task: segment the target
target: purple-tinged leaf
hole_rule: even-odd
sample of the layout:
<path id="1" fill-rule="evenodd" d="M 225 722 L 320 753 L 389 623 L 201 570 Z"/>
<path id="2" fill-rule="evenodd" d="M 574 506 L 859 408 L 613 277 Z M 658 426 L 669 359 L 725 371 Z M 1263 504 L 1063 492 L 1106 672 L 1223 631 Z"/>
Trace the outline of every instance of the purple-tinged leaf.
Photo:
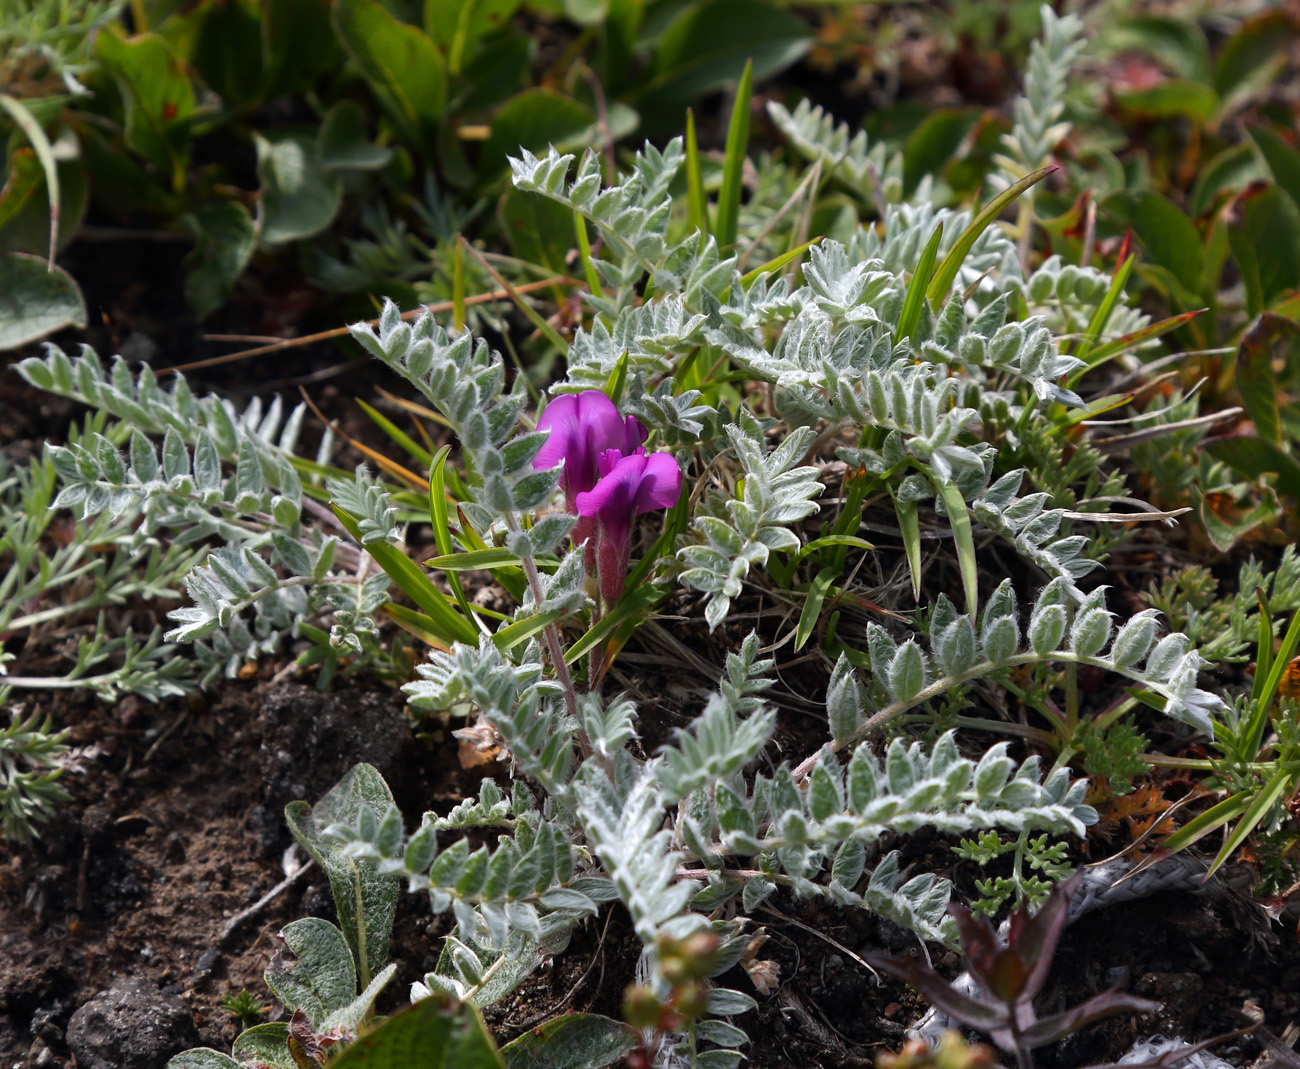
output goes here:
<path id="1" fill-rule="evenodd" d="M 1060 1013 L 1042 1018 L 1022 1031 L 1020 1042 L 1023 1047 L 1032 1049 L 1056 1042 L 1083 1027 L 1095 1021 L 1121 1013 L 1149 1013 L 1160 1009 L 1160 1004 L 1133 996 L 1117 993 L 1117 989 L 1112 988 Z"/>

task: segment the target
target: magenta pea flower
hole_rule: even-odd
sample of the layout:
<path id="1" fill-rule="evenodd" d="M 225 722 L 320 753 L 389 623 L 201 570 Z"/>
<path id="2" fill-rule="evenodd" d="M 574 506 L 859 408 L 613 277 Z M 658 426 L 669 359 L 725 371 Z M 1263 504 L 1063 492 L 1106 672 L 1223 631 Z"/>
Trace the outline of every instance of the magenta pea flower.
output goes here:
<path id="1" fill-rule="evenodd" d="M 600 477 L 598 456 L 606 450 L 617 450 L 623 454 L 631 454 L 646 441 L 649 432 L 634 416 L 621 417 L 612 401 L 600 390 L 588 390 L 577 394 L 564 394 L 551 402 L 538 420 L 537 430 L 551 430 L 549 437 L 532 462 L 535 470 L 552 468 L 563 463 L 564 469 L 559 482 L 566 495 L 566 510 L 574 514 L 577 495 L 592 490 Z"/>
<path id="2" fill-rule="evenodd" d="M 676 462 L 668 453 L 646 454 L 643 447 L 626 454 L 618 449 L 604 450 L 597 459 L 599 478 L 592 489 L 577 494 L 576 501 L 579 523 L 595 521 L 596 560 L 599 589 L 606 604 L 613 605 L 621 596 L 629 562 L 631 525 L 637 516 L 676 504 L 683 478 Z"/>

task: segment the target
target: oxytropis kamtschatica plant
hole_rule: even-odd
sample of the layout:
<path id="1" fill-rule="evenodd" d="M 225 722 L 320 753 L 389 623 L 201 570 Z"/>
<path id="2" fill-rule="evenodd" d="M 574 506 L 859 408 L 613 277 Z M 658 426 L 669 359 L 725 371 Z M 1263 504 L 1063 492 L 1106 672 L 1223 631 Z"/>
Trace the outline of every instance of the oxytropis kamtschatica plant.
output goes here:
<path id="1" fill-rule="evenodd" d="M 476 1014 L 566 947 L 576 924 L 616 907 L 643 947 L 621 1022 L 573 1014 L 549 1023 L 549 1036 L 578 1035 L 609 1064 L 631 1053 L 648 1065 L 737 1066 L 755 997 L 718 979 L 742 961 L 754 975 L 753 918 L 773 894 L 878 914 L 938 944 L 957 945 L 949 880 L 879 846 L 922 830 L 972 839 L 982 856 L 1014 853 L 1014 875 L 985 894 L 987 909 L 1041 902 L 1071 867 L 1057 846 L 1077 841 L 1095 818 L 1083 773 L 1102 769 L 1118 790 L 1147 764 L 1135 739 L 1146 716 L 1183 736 L 1221 734 L 1228 707 L 1197 683 L 1204 660 L 1184 634 L 1164 634 L 1154 609 L 1118 619 L 1095 575 L 1109 543 L 1143 519 L 1171 520 L 1137 506 L 1078 429 L 1114 409 L 1099 378 L 1109 366 L 1139 367 L 1147 319 L 1126 301 L 1122 276 L 1052 257 L 1036 265 L 997 217 L 1048 172 L 1028 148 L 1004 169 L 1005 190 L 981 210 L 947 207 L 948 194 L 926 179 L 905 196 L 897 148 L 850 134 L 816 109 L 771 106 L 773 121 L 809 167 L 768 159 L 743 207 L 737 159 L 716 212 L 706 201 L 690 142 L 647 147 L 607 181 L 599 154 L 523 153 L 511 163 L 515 189 L 571 219 L 585 286 L 581 320 L 568 339 L 525 303 L 566 364 L 546 403 L 531 405 L 526 382 L 454 312 L 448 321 L 386 303 L 376 322 L 352 327 L 355 342 L 411 386 L 451 439 L 436 451 L 399 432 L 393 439 L 430 472 L 407 486 L 294 455 L 302 413 L 194 397 L 187 383 L 56 351 L 18 366 L 28 381 L 104 409 L 116 422 L 52 454 L 64 505 L 136 519 L 141 538 L 181 538 L 210 547 L 184 578 L 192 603 L 173 612 L 168 642 L 193 644 L 208 678 L 286 647 L 329 680 L 362 668 L 400 676 L 407 662 L 382 625 L 391 619 L 431 650 L 404 686 L 413 716 L 471 717 L 501 745 L 511 788 L 486 778 L 476 796 L 408 831 L 381 778 L 361 765 L 314 807 L 290 806 L 290 827 L 333 884 L 340 924 L 302 920 L 283 933 L 297 960 L 266 978 L 291 1018 L 251 1029 L 230 1054 L 190 1052 L 176 1066 L 284 1065 L 284 1049 L 322 1050 L 366 1034 L 337 1064 L 387 1037 L 440 1032 L 462 1057 L 501 1058 Z M 671 735 L 641 724 L 635 700 L 602 684 L 637 634 L 689 626 L 711 637 L 719 664 L 706 704 Z M 400 883 L 456 922 L 437 966 L 412 988 L 413 1006 L 377 1026 L 372 1001 L 393 972 L 387 945 Z M 1080 24 L 1045 14 L 1052 40 L 1016 119 L 1025 146 L 1061 121 L 1060 96 Z M 824 738 L 801 754 L 770 746 L 783 708 L 773 692 L 779 657 L 802 666 L 826 718 Z M 822 181 L 833 186 L 837 221 L 819 241 L 806 229 Z M 408 523 L 426 523 L 439 552 L 421 568 L 403 546 Z M 468 573 L 503 597 L 469 597 Z"/>

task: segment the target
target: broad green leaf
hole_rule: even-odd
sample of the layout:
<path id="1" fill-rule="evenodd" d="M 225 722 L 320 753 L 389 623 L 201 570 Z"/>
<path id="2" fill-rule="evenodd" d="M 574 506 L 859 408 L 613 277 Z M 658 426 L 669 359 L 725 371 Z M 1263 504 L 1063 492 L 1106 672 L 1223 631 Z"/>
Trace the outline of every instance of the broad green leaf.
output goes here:
<path id="1" fill-rule="evenodd" d="M 443 54 L 431 38 L 420 28 L 400 22 L 377 0 L 336 0 L 333 11 L 333 22 L 339 41 L 360 69 L 371 89 L 387 111 L 408 145 L 427 158 L 431 155 L 437 140 L 438 122 L 446 106 L 447 92 L 447 72 Z"/>
<path id="2" fill-rule="evenodd" d="M 80 290 L 70 275 L 59 266 L 50 271 L 46 258 L 22 253 L 0 254 L 0 351 L 15 349 L 69 326 L 84 327 L 86 322 L 86 310 Z"/>
<path id="3" fill-rule="evenodd" d="M 360 1037 L 329 1063 L 332 1069 L 441 1069 L 505 1069 L 505 1064 L 476 1009 L 440 995 L 433 995 L 400 1011 Z"/>
<path id="4" fill-rule="evenodd" d="M 1247 130 L 1258 149 L 1275 183 L 1300 207 L 1300 152 L 1273 130 L 1267 127 L 1256 127 Z"/>
<path id="5" fill-rule="evenodd" d="M 324 74 L 339 69 L 344 58 L 332 26 L 330 0 L 259 0 L 262 38 L 263 76 L 260 98 L 267 101 L 307 91 Z"/>
<path id="6" fill-rule="evenodd" d="M 363 806 L 381 816 L 394 802 L 390 791 L 379 772 L 368 764 L 358 764 L 313 807 L 302 801 L 291 802 L 284 812 L 292 834 L 326 874 L 330 882 L 341 928 L 356 963 L 358 980 L 364 987 L 382 970 L 387 954 L 398 891 L 398 877 L 377 875 L 375 861 L 346 857 L 340 844 L 323 836 L 324 829 L 335 823 L 356 827 Z"/>
<path id="7" fill-rule="evenodd" d="M 337 178 L 322 166 L 315 139 L 309 134 L 279 132 L 267 137 L 255 133 L 263 211 L 261 240 L 267 244 L 279 244 L 308 238 L 325 230 L 335 218 L 341 204 L 342 192 Z"/>
<path id="8" fill-rule="evenodd" d="M 288 1047 L 288 1027 L 286 1022 L 270 1022 L 256 1025 L 246 1030 L 236 1039 L 231 1052 L 242 1064 L 252 1063 L 270 1069 L 301 1069 Z"/>
<path id="9" fill-rule="evenodd" d="M 589 145 L 599 147 L 600 133 L 595 113 L 578 101 L 548 89 L 535 88 L 519 93 L 503 104 L 493 119 L 490 135 L 480 150 L 478 169 L 479 178 L 484 181 L 495 179 L 507 166 L 506 155 L 517 156 L 521 147 L 541 152 L 551 145 L 560 151 L 574 151 Z M 617 138 L 631 132 L 636 117 L 625 108 L 611 108 L 609 115 L 611 133 Z M 565 223 L 571 236 L 571 222 Z"/>
<path id="10" fill-rule="evenodd" d="M 255 0 L 210 0 L 201 8 L 189 59 L 204 83 L 230 107 L 241 108 L 257 101 L 263 80 L 263 71 L 261 14 Z"/>
<path id="11" fill-rule="evenodd" d="M 1236 144 L 1220 152 L 1199 169 L 1193 186 L 1189 210 L 1193 218 L 1198 218 L 1213 207 L 1218 197 L 1225 192 L 1237 192 L 1253 181 L 1267 177 L 1268 171 L 1257 153 L 1247 144 Z"/>
<path id="12" fill-rule="evenodd" d="M 34 150 L 24 146 L 14 150 L 10 157 L 10 169 L 0 193 L 0 252 L 25 252 L 48 257 L 51 234 L 48 187 L 44 170 Z M 59 194 L 59 222 L 57 241 L 59 250 L 66 247 L 74 238 L 87 209 L 89 194 L 86 163 L 78 156 L 70 159 L 58 158 L 54 162 Z M 73 135 L 68 133 L 62 147 L 73 148 Z"/>
<path id="13" fill-rule="evenodd" d="M 1249 98 L 1272 84 L 1286 59 L 1286 44 L 1292 33 L 1289 17 L 1280 10 L 1268 10 L 1269 5 L 1264 5 L 1264 14 L 1248 21 L 1220 48 L 1214 66 L 1213 83 L 1226 108 Z"/>
<path id="14" fill-rule="evenodd" d="M 162 37 L 146 34 L 126 39 L 106 28 L 96 35 L 96 56 L 116 81 L 125 103 L 127 146 L 160 169 L 173 190 L 179 191 L 183 186 L 190 139 L 189 124 L 194 111 L 193 88 L 182 64 Z"/>
<path id="15" fill-rule="evenodd" d="M 1105 41 L 1107 49 L 1141 51 L 1159 59 L 1174 73 L 1181 77 L 1205 82 L 1209 81 L 1211 72 L 1209 47 L 1204 32 L 1194 19 L 1151 15 L 1126 19 L 1117 26 L 1106 28 Z"/>
<path id="16" fill-rule="evenodd" d="M 1131 227 L 1143 253 L 1143 261 L 1167 269 L 1185 289 L 1191 292 L 1199 291 L 1203 270 L 1203 247 L 1201 238 L 1194 224 L 1182 210 L 1160 194 L 1149 190 L 1134 194 L 1124 193 L 1113 194 L 1105 199 L 1101 207 L 1118 225 Z"/>
<path id="17" fill-rule="evenodd" d="M 1274 183 L 1255 183 L 1234 199 L 1229 208 L 1228 239 L 1246 291 L 1248 315 L 1254 316 L 1273 305 L 1277 299 L 1300 286 L 1300 208 Z"/>
<path id="18" fill-rule="evenodd" d="M 1261 438 L 1241 436 L 1213 441 L 1204 446 L 1206 451 L 1248 478 L 1253 479 L 1269 474 L 1277 475 L 1277 490 L 1294 498 L 1300 498 L 1300 462 L 1278 446 Z"/>
<path id="19" fill-rule="evenodd" d="M 317 144 L 321 164 L 332 170 L 376 170 L 386 166 L 392 156 L 392 149 L 374 143 L 367 134 L 363 112 L 354 100 L 345 99 L 337 102 L 328 112 L 322 122 Z"/>
<path id="20" fill-rule="evenodd" d="M 1243 336 L 1236 355 L 1235 369 L 1237 384 L 1247 411 L 1253 421 L 1260 437 L 1280 446 L 1283 441 L 1278 402 L 1278 388 L 1273 369 L 1275 357 L 1281 356 L 1283 367 L 1296 367 L 1300 357 L 1300 324 L 1270 312 L 1264 312 L 1253 322 Z"/>
<path id="21" fill-rule="evenodd" d="M 209 1048 L 196 1048 L 175 1056 L 166 1063 L 165 1069 L 243 1069 L 243 1066 L 228 1055 Z"/>
<path id="22" fill-rule="evenodd" d="M 903 155 L 903 170 L 904 189 L 908 192 L 914 190 L 923 176 L 930 175 L 942 178 L 949 163 L 958 157 L 960 147 L 983 112 L 978 108 L 937 108 L 928 114 L 906 140 Z"/>
<path id="23" fill-rule="evenodd" d="M 520 5 L 520 0 L 424 0 L 424 28 L 447 56 L 452 73 L 458 73 L 464 60 L 468 59 L 474 47 L 481 38 L 508 27 L 511 17 Z"/>
<path id="24" fill-rule="evenodd" d="M 808 23 L 794 14 L 758 0 L 721 0 L 717 3 L 684 5 L 662 34 L 654 59 L 654 74 L 632 97 L 645 111 L 669 111 L 680 116 L 680 108 L 715 90 L 739 81 L 747 62 L 753 61 L 753 80 L 758 83 L 791 65 L 805 54 L 811 45 L 812 30 Z"/>
<path id="25" fill-rule="evenodd" d="M 508 1069 L 603 1069 L 617 1061 L 631 1050 L 636 1040 L 633 1031 L 622 1022 L 594 1014 L 573 1013 L 552 1020 L 524 1034 L 501 1049 Z"/>
<path id="26" fill-rule="evenodd" d="M 319 1029 L 323 1021 L 333 1012 L 347 1006 L 357 996 L 357 978 L 354 960 L 344 935 L 335 925 L 324 919 L 312 917 L 289 923 L 280 935 L 296 959 L 281 968 L 269 968 L 265 974 L 266 984 L 287 1009 L 304 1013 L 314 1029 Z"/>
<path id="27" fill-rule="evenodd" d="M 1115 98 L 1122 109 L 1141 119 L 1187 118 L 1197 123 L 1204 123 L 1214 114 L 1219 105 L 1219 96 L 1212 87 L 1202 83 L 1180 79 L 1168 79 L 1150 87 L 1118 93 Z"/>
<path id="28" fill-rule="evenodd" d="M 539 194 L 510 187 L 501 199 L 499 208 L 500 220 L 513 252 L 518 259 L 545 267 L 552 274 L 562 275 L 567 273 L 566 257 L 574 242 L 574 215 L 563 205 Z"/>
<path id="29" fill-rule="evenodd" d="M 185 296 L 196 317 L 201 320 L 214 311 L 229 298 L 237 280 L 248 264 L 255 242 L 255 229 L 253 221 L 246 208 L 239 201 L 227 200 L 202 205 L 181 219 L 195 235 L 195 245 L 183 262 L 186 271 Z"/>

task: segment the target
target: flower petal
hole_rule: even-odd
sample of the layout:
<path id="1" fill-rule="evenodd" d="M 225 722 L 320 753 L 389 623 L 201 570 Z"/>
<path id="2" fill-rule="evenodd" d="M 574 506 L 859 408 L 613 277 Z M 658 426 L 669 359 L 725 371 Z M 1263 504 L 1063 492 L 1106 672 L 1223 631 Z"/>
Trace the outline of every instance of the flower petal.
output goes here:
<path id="1" fill-rule="evenodd" d="M 539 418 L 537 424 L 537 430 L 550 430 L 550 436 L 533 459 L 533 466 L 536 471 L 552 468 L 564 462 L 579 431 L 579 414 L 577 398 L 573 395 L 561 395 L 550 402 Z"/>
<path id="2" fill-rule="evenodd" d="M 681 491 L 682 479 L 680 468 L 670 453 L 658 452 L 647 457 L 636 495 L 636 515 L 662 508 L 669 508 L 676 504 Z"/>

